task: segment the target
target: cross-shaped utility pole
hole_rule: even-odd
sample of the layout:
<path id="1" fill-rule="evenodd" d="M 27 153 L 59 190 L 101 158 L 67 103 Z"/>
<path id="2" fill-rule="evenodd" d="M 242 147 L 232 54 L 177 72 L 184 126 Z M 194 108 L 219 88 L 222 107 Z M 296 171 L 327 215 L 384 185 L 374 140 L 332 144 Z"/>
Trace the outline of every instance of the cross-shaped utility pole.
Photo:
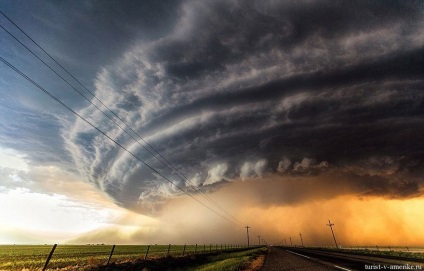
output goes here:
<path id="1" fill-rule="evenodd" d="M 247 242 L 248 248 L 250 246 L 249 237 L 249 230 L 250 226 L 246 226 L 245 228 L 247 229 Z"/>
<path id="2" fill-rule="evenodd" d="M 338 245 L 335 237 L 334 232 L 332 228 L 332 226 L 336 225 L 333 223 L 332 224 L 330 220 L 329 219 L 329 224 L 325 224 L 330 227 L 333 237 L 336 247 L 337 249 L 338 247 Z"/>

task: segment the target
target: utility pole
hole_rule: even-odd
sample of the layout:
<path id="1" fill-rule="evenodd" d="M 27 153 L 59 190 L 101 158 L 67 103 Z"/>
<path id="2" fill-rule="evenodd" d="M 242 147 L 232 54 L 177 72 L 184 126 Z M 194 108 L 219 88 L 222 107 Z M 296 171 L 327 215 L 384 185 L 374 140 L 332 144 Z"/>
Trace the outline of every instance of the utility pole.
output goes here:
<path id="1" fill-rule="evenodd" d="M 335 237 L 334 232 L 332 228 L 332 226 L 336 225 L 333 223 L 332 224 L 330 220 L 329 219 L 329 224 L 325 224 L 330 227 L 333 237 L 336 247 L 337 249 L 338 247 L 338 245 Z"/>
<path id="2" fill-rule="evenodd" d="M 248 248 L 250 244 L 249 241 L 249 228 L 251 227 L 247 226 L 245 227 L 247 230 L 247 242 Z"/>
<path id="3" fill-rule="evenodd" d="M 304 246 L 302 237 L 302 233 L 298 234 L 300 235 L 301 242 L 302 244 L 302 248 Z"/>
<path id="4" fill-rule="evenodd" d="M 260 234 L 258 237 L 259 245 L 260 247 L 260 236 L 261 238 Z"/>
<path id="5" fill-rule="evenodd" d="M 289 237 L 291 245 L 292 246 L 293 246 L 291 237 Z"/>

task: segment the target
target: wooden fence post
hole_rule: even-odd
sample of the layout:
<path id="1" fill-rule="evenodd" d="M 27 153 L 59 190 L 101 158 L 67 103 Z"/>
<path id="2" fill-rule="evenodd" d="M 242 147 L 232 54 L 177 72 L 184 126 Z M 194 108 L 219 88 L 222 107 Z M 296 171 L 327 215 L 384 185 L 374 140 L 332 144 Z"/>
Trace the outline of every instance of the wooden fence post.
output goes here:
<path id="1" fill-rule="evenodd" d="M 169 244 L 167 252 L 167 257 L 168 257 L 170 252 L 171 244 Z"/>
<path id="2" fill-rule="evenodd" d="M 48 257 L 42 270 L 45 271 L 52 256 L 57 246 L 57 244 L 54 244 L 54 245 L 49 255 L 48 256 Z"/>
<path id="3" fill-rule="evenodd" d="M 197 252 L 197 249 L 198 245 L 196 243 L 195 247 L 195 251 L 194 253 L 196 256 Z"/>
<path id="4" fill-rule="evenodd" d="M 145 255 L 144 260 L 146 260 L 149 252 L 150 246 L 151 245 L 148 245 Z"/>
<path id="5" fill-rule="evenodd" d="M 109 265 L 109 263 L 112 257 L 115 247 L 115 245 L 113 245 L 112 248 L 111 252 L 106 265 Z"/>
<path id="6" fill-rule="evenodd" d="M 185 243 L 183 250 L 182 256 L 184 256 L 185 255 L 186 245 Z"/>

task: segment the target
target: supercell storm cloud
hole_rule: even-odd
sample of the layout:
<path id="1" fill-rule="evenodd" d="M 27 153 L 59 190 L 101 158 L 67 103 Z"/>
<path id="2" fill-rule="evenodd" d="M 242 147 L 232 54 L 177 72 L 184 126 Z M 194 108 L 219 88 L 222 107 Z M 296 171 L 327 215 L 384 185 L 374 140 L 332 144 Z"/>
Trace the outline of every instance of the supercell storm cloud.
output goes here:
<path id="1" fill-rule="evenodd" d="M 134 154 L 182 187 L 196 186 L 207 192 L 238 180 L 259 182 L 268 176 L 279 178 L 298 176 L 318 176 L 316 185 L 325 187 L 336 179 L 349 187 L 348 192 L 359 196 L 374 195 L 386 197 L 412 197 L 422 194 L 424 167 L 424 117 L 424 7 L 421 1 L 185 1 L 168 12 L 177 16 L 165 34 L 146 40 L 135 41 L 121 54 L 102 67 L 95 78 L 95 94 L 135 131 L 153 146 L 191 181 L 186 183 L 173 174 L 147 152 L 143 141 L 136 142 L 91 105 L 78 111 Z M 160 212 L 161 205 L 182 192 L 81 121 L 77 120 L 62 130 L 67 149 L 83 175 L 122 206 L 146 213 Z M 123 125 L 124 130 L 133 135 L 129 128 Z M 93 98 L 93 103 L 101 107 L 99 102 Z"/>

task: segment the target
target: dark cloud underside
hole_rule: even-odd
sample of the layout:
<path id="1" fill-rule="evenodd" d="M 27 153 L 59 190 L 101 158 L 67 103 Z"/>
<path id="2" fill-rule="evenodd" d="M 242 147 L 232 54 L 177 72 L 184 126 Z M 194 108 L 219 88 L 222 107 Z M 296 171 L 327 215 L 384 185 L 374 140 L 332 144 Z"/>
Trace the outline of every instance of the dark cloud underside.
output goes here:
<path id="1" fill-rule="evenodd" d="M 290 176 L 315 176 L 316 185 L 325 188 L 333 186 L 322 176 L 327 176 L 343 189 L 336 189 L 334 196 L 338 193 L 395 197 L 410 197 L 422 194 L 424 149 L 422 137 L 424 133 L 424 6 L 422 1 L 267 1 L 256 2 L 236 1 L 212 1 L 128 2 L 124 3 L 91 1 L 79 7 L 78 19 L 67 18 L 65 28 L 74 29 L 67 38 L 58 38 L 70 49 L 81 43 L 79 59 L 93 60 L 94 67 L 101 65 L 94 82 L 96 95 L 198 186 L 206 191 L 223 186 L 236 179 L 247 179 L 274 175 L 273 180 Z M 84 176 L 121 205 L 143 212 L 155 212 L 172 197 L 181 192 L 77 119 L 71 126 L 61 129 L 66 149 Z M 92 106 L 80 110 L 81 114 L 97 124 L 122 145 L 181 186 L 190 186 L 179 179 Z M 77 30 L 85 26 L 89 28 L 80 36 Z M 100 60 L 97 55 L 110 55 Z"/>

